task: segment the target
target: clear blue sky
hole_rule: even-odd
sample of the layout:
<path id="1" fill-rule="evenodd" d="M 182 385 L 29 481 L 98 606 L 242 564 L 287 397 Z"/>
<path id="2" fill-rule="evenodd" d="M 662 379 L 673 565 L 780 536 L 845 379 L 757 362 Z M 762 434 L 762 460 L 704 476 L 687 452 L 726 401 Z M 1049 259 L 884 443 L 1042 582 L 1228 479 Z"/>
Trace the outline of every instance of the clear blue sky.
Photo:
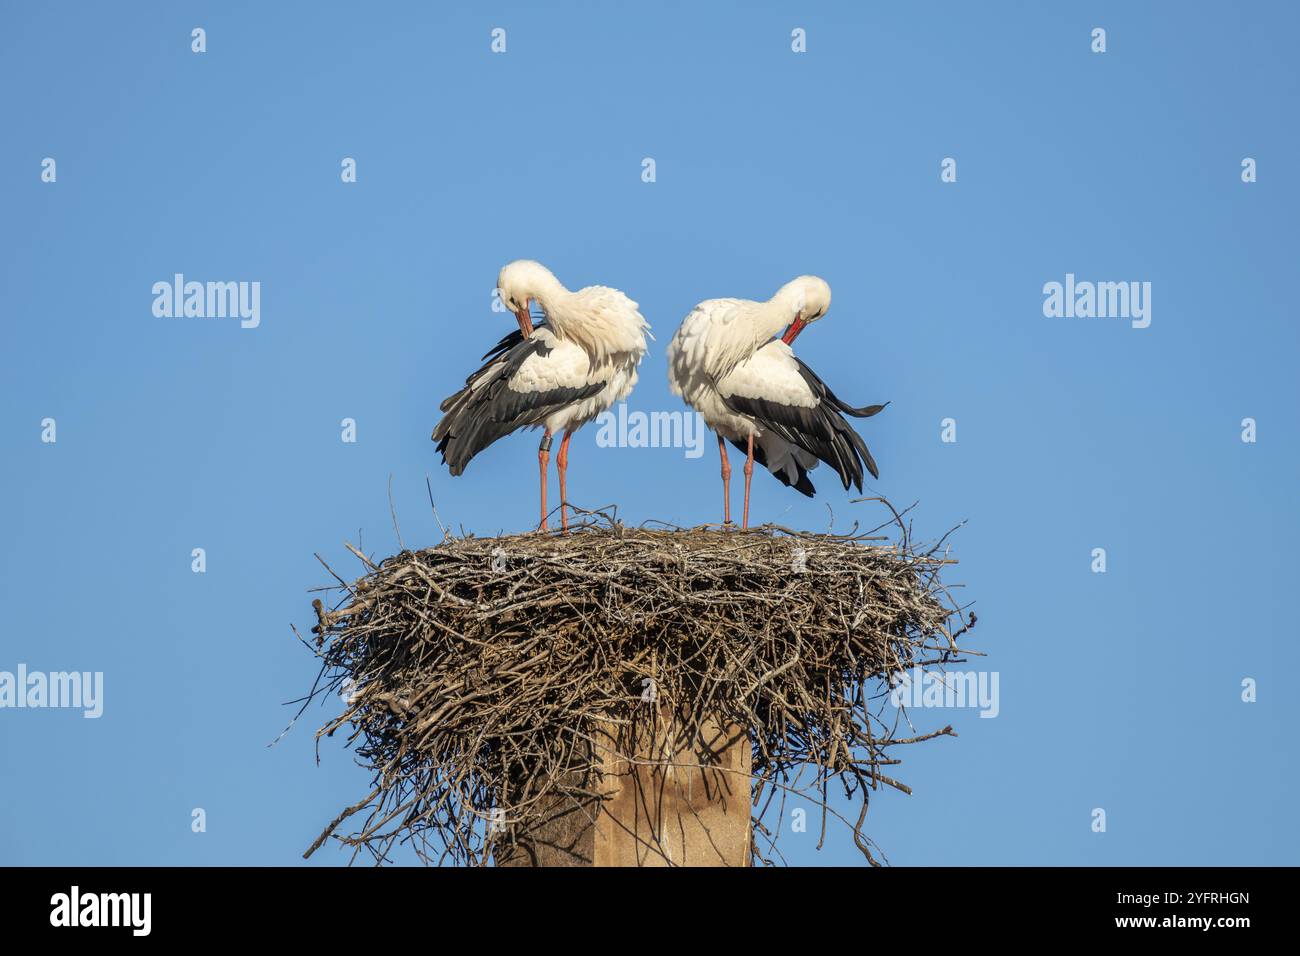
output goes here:
<path id="1" fill-rule="evenodd" d="M 438 405 L 513 321 L 489 308 L 498 267 L 522 255 L 546 262 L 569 287 L 610 283 L 636 298 L 658 337 L 630 408 L 672 409 L 662 348 L 695 301 L 715 296 L 765 297 L 800 272 L 823 275 L 835 291 L 830 316 L 799 339 L 798 350 L 846 400 L 894 404 L 860 426 L 882 467 L 869 491 L 917 506 L 917 532 L 935 536 L 962 519 L 950 581 L 964 583 L 982 618 L 970 639 L 1000 676 L 1000 715 L 918 710 L 918 730 L 953 722 L 962 736 L 913 748 L 899 773 L 916 791 L 875 801 L 868 830 L 895 864 L 1212 864 L 1297 862 L 1294 588 L 1297 454 L 1297 9 L 1289 4 L 656 3 L 651 5 L 154 3 L 6 4 L 0 16 L 0 237 L 2 245 L 0 669 L 104 671 L 104 717 L 63 710 L 0 710 L 0 861 L 12 863 L 293 863 L 336 811 L 365 792 L 366 779 L 335 740 L 314 766 L 312 731 L 330 710 L 317 709 L 272 749 L 316 665 L 289 632 L 311 624 L 309 588 L 329 582 L 313 551 L 353 576 L 345 538 L 383 555 L 396 549 L 385 491 L 389 476 L 407 545 L 439 539 L 425 496 L 428 473 L 443 520 L 481 534 L 526 530 L 535 519 L 535 436 L 504 439 L 452 480 L 428 441 Z M 687 460 L 680 449 L 598 449 L 592 427 L 573 442 L 571 492 L 581 505 L 617 504 L 628 521 L 710 522 L 719 510 L 716 458 Z M 151 285 L 180 272 L 192 279 L 261 282 L 261 325 L 153 316 Z M 1043 284 L 1077 278 L 1152 283 L 1152 323 L 1043 316 Z M 836 489 L 822 469 L 815 502 L 755 475 L 754 518 L 819 530 L 878 514 Z M 860 863 L 847 839 L 814 854 L 815 832 L 784 842 L 792 863 Z M 489 52 L 492 28 L 507 29 L 507 54 Z M 357 159 L 358 183 L 340 182 L 342 158 Z M 207 29 L 207 53 L 190 52 L 193 27 Z M 1258 161 L 1258 183 L 1241 182 L 1242 158 Z M 957 183 L 939 181 L 943 158 L 957 159 Z M 1107 29 L 1107 53 L 1089 51 L 1095 26 Z M 194 547 L 207 549 L 207 573 L 190 572 Z M 207 811 L 207 833 L 190 832 L 192 808 Z M 356 419 L 357 443 L 340 441 L 341 419 Z M 793 28 L 807 29 L 807 53 L 790 51 Z M 41 442 L 42 419 L 57 420 L 57 444 Z M 1240 701 L 1246 677 L 1258 680 L 1258 703 Z M 1240 440 L 1244 417 L 1257 419 L 1258 442 Z M 1107 574 L 1089 570 L 1096 547 L 1107 549 Z M 57 160 L 57 183 L 41 182 L 43 158 Z M 1094 807 L 1107 810 L 1107 833 L 1091 832 Z M 957 442 L 941 442 L 942 419 L 957 420 Z M 657 182 L 641 182 L 642 158 L 656 160 Z"/>

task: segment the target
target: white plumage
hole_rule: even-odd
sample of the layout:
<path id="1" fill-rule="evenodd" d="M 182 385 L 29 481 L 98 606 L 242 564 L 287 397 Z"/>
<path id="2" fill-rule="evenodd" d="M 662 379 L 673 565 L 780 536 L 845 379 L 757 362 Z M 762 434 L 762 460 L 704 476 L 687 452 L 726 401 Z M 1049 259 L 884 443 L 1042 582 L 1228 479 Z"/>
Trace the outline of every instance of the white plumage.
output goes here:
<path id="1" fill-rule="evenodd" d="M 781 477 L 787 485 L 797 485 L 801 468 L 804 473 L 816 467 L 818 462 L 816 456 L 781 438 L 775 431 L 765 430 L 750 417 L 734 414 L 727 403 L 734 398 L 763 399 L 794 408 L 816 409 L 819 399 L 799 373 L 797 362 L 790 347 L 778 339 L 759 348 L 750 359 L 739 364 L 719 383 L 717 405 L 721 407 L 725 421 L 722 432 L 724 437 L 738 443 L 752 431 L 762 452 L 760 457 L 772 473 Z"/>
<path id="2" fill-rule="evenodd" d="M 822 459 L 835 468 L 847 489 L 852 483 L 861 488 L 863 463 L 874 477 L 878 470 L 865 444 L 843 419 L 842 412 L 862 417 L 875 414 L 885 406 L 856 409 L 842 403 L 808 367 L 795 356 L 789 345 L 803 329 L 826 314 L 831 298 L 829 286 L 817 276 L 802 276 L 786 284 L 767 303 L 736 299 L 711 299 L 696 306 L 679 327 L 667 349 L 670 388 L 701 414 L 707 424 L 718 434 L 724 487 L 724 517 L 729 522 L 729 468 L 723 438 L 747 452 L 745 523 L 747 527 L 749 483 L 753 459 L 766 466 L 779 480 L 810 496 L 815 490 L 807 475 Z M 785 329 L 783 339 L 774 338 Z"/>
<path id="3" fill-rule="evenodd" d="M 600 385 L 600 390 L 589 397 L 577 399 L 559 407 L 541 422 L 530 424 L 530 428 L 543 427 L 553 433 L 565 431 L 573 432 L 627 396 L 637 381 L 636 362 L 632 360 L 594 364 L 589 354 L 580 346 L 569 340 L 559 338 L 546 323 L 534 327 L 532 337 L 543 344 L 545 351 L 531 352 L 507 382 L 507 387 L 515 392 L 534 395 L 561 390 L 584 390 L 589 386 Z"/>
<path id="4" fill-rule="evenodd" d="M 571 293 L 543 266 L 530 260 L 518 260 L 504 267 L 497 282 L 501 301 L 516 315 L 521 329 L 508 335 L 484 356 L 486 363 L 466 380 L 466 387 L 442 402 L 444 415 L 432 434 L 453 475 L 459 475 L 478 452 L 516 429 L 541 427 L 545 430 L 539 450 L 542 527 L 547 527 L 546 482 L 552 434 L 564 432 L 556 462 L 560 477 L 562 525 L 567 529 L 567 459 L 571 433 L 627 396 L 637 381 L 637 366 L 644 355 L 649 327 L 634 302 L 617 289 L 594 285 Z M 528 307 L 535 299 L 546 318 L 534 327 Z"/>

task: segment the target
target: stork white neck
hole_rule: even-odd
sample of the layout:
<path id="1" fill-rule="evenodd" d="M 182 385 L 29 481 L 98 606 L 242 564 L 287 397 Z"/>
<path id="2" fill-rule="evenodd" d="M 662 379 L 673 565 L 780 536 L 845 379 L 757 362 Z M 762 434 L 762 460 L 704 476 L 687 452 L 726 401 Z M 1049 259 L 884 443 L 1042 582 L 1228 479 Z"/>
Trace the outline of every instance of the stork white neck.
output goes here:
<path id="1" fill-rule="evenodd" d="M 781 288 L 768 302 L 759 303 L 757 308 L 751 314 L 751 320 L 758 342 L 765 342 L 785 331 L 804 311 L 804 299 L 801 293 L 791 284 Z"/>
<path id="2" fill-rule="evenodd" d="M 829 288 L 823 280 L 810 276 L 801 276 L 783 286 L 766 302 L 754 303 L 747 311 L 746 319 L 756 347 L 787 330 L 797 319 L 805 324 L 821 314 L 829 304 Z"/>
<path id="3" fill-rule="evenodd" d="M 545 313 L 551 333 L 558 338 L 578 344 L 587 354 L 594 366 L 612 362 L 631 362 L 633 367 L 645 350 L 645 331 L 648 327 L 633 301 L 617 290 L 602 286 L 590 286 L 575 292 L 568 289 L 545 267 L 533 260 L 516 260 L 502 269 L 498 286 L 506 305 L 515 311 L 525 335 L 532 333 L 525 304 L 534 299 Z"/>
<path id="4" fill-rule="evenodd" d="M 572 294 L 550 271 L 543 270 L 533 278 L 530 289 L 531 295 L 542 307 L 544 311 L 550 313 L 551 306 L 561 303 Z"/>
<path id="5" fill-rule="evenodd" d="M 821 317 L 830 306 L 831 296 L 829 285 L 817 276 L 804 275 L 796 278 L 781 288 L 768 304 L 777 306 L 776 313 L 771 319 L 772 335 L 777 334 L 783 325 L 788 327 L 783 339 L 788 346 L 805 326 Z"/>

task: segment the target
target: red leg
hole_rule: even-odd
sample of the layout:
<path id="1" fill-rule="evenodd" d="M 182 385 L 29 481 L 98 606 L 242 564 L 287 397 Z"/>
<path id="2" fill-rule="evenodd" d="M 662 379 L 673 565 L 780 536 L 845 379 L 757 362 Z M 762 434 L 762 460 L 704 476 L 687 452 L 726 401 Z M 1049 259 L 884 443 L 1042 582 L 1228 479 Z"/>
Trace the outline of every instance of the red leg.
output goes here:
<path id="1" fill-rule="evenodd" d="M 547 519 L 547 493 L 549 454 L 551 444 L 552 434 L 549 428 L 544 431 L 544 435 L 539 445 L 538 455 L 540 478 L 540 509 L 541 515 L 540 530 L 548 530 Z"/>
<path id="2" fill-rule="evenodd" d="M 718 441 L 721 463 L 721 474 L 724 497 L 724 524 L 730 524 L 729 491 L 729 483 L 731 475 L 731 471 L 725 444 L 723 437 L 719 433 Z"/>
<path id="3" fill-rule="evenodd" d="M 556 458 L 561 498 L 561 509 L 562 531 L 567 532 L 568 528 L 567 515 L 567 487 L 566 478 L 568 462 L 568 449 L 571 436 L 571 432 L 566 431 L 560 445 Z"/>
<path id="4" fill-rule="evenodd" d="M 753 446 L 753 435 L 752 431 L 748 438 L 747 459 L 744 469 L 745 481 L 744 502 L 743 519 L 742 528 L 748 529 L 748 518 L 750 495 L 750 484 L 752 476 L 754 459 Z"/>

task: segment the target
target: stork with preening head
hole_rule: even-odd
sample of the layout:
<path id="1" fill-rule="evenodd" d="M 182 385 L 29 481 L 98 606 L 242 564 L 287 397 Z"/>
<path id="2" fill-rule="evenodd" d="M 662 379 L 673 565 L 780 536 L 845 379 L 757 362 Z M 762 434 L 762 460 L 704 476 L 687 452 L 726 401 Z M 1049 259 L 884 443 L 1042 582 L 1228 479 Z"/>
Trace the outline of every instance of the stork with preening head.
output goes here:
<path id="1" fill-rule="evenodd" d="M 649 326 L 639 312 L 637 304 L 617 289 L 597 285 L 570 292 L 546 267 L 532 260 L 513 260 L 499 274 L 498 293 L 503 304 L 515 314 L 520 328 L 505 336 L 483 357 L 485 364 L 466 379 L 465 387 L 440 403 L 444 414 L 431 435 L 452 475 L 461 475 L 472 457 L 502 437 L 522 428 L 543 428 L 538 452 L 542 530 L 548 527 L 547 486 L 552 435 L 563 433 L 557 456 L 563 530 L 567 530 L 567 476 L 569 440 L 577 429 L 628 396 L 637 380 L 637 367 L 645 352 Z M 530 307 L 535 301 L 542 315 L 535 322 Z"/>
<path id="2" fill-rule="evenodd" d="M 767 302 L 725 298 L 701 302 L 688 314 L 667 348 L 669 381 L 671 390 L 697 411 L 718 436 L 724 501 L 724 523 L 730 524 L 730 470 L 725 441 L 746 452 L 743 527 L 748 528 L 750 485 L 755 459 L 783 483 L 810 497 L 816 493 L 807 473 L 823 461 L 836 471 L 845 489 L 862 487 L 864 467 L 876 479 L 879 470 L 867 446 L 843 416 L 868 417 L 879 413 L 886 405 L 855 408 L 843 402 L 792 350 L 791 345 L 803 330 L 826 314 L 832 297 L 828 283 L 815 276 L 801 276 L 787 283 Z"/>

